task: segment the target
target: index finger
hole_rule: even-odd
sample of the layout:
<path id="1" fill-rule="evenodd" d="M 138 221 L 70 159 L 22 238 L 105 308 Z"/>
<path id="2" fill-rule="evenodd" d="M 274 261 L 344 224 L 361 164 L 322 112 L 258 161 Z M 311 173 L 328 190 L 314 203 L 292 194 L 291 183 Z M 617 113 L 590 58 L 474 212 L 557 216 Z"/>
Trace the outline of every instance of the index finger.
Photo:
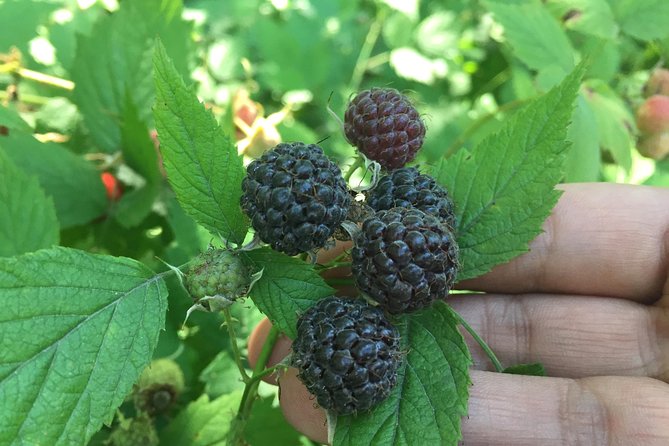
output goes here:
<path id="1" fill-rule="evenodd" d="M 607 296 L 649 302 L 659 299 L 667 278 L 669 242 L 669 190 L 660 188 L 603 183 L 561 185 L 564 192 L 550 217 L 545 222 L 542 233 L 531 243 L 529 252 L 505 264 L 500 265 L 484 276 L 459 283 L 458 288 L 499 293 L 552 293 Z"/>

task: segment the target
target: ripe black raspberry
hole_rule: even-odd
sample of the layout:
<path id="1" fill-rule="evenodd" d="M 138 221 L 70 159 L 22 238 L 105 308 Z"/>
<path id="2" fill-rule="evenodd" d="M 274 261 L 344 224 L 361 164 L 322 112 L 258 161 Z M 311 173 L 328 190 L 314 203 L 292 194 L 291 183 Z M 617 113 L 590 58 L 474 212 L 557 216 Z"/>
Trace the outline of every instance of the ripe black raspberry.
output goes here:
<path id="1" fill-rule="evenodd" d="M 392 314 L 411 312 L 431 305 L 433 301 L 446 297 L 455 281 L 458 264 L 458 246 L 451 231 L 438 218 L 414 208 L 394 208 L 379 212 L 374 216 L 364 221 L 360 234 L 356 238 L 352 256 L 352 271 L 359 288 L 377 302 L 387 311 Z"/>
<path id="2" fill-rule="evenodd" d="M 297 324 L 297 336 L 293 344 L 292 365 L 298 369 L 298 376 L 312 394 L 316 396 L 319 405 L 340 415 L 366 411 L 386 398 L 395 384 L 400 358 L 399 332 L 386 318 L 381 310 L 362 301 L 331 297 L 320 301 L 303 314 Z"/>
<path id="3" fill-rule="evenodd" d="M 251 219 L 252 225 L 261 240 L 271 245 L 273 249 L 292 255 L 323 247 L 347 214 L 351 199 L 339 167 L 328 159 L 318 145 L 295 142 L 280 144 L 251 163 L 247 169 L 247 175 L 242 184 L 243 194 L 241 198 L 241 204 L 244 211 Z"/>
<path id="4" fill-rule="evenodd" d="M 189 294 L 207 310 L 216 311 L 227 306 L 237 298 L 245 293 L 250 283 L 250 274 L 239 256 L 229 250 L 221 249 L 211 249 L 199 255 L 189 266 L 184 277 L 184 284 Z"/>
<path id="5" fill-rule="evenodd" d="M 396 169 L 411 161 L 422 146 L 425 134 L 425 127 L 417 111 L 405 96 L 394 89 L 384 88 L 385 89 L 374 88 L 359 93 L 349 104 L 345 113 L 344 128 L 347 139 L 369 158 L 378 162 L 383 167 L 389 170 Z"/>
<path id="6" fill-rule="evenodd" d="M 447 191 L 443 188 L 430 176 L 419 172 L 415 167 L 405 167 L 396 170 L 381 178 L 375 188 L 368 192 L 367 202 L 370 207 L 376 211 L 389 209 L 395 207 L 414 207 L 424 212 L 438 217 L 452 229 L 455 228 L 455 217 L 452 202 Z"/>

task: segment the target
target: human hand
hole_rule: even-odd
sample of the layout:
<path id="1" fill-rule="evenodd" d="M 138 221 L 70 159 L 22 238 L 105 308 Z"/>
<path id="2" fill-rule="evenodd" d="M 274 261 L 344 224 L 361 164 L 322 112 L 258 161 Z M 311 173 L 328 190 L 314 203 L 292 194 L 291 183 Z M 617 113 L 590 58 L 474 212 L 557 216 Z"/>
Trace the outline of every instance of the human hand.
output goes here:
<path id="1" fill-rule="evenodd" d="M 463 421 L 463 445 L 623 445 L 666 446 L 669 442 L 669 251 L 669 189 L 607 184 L 576 184 L 562 186 L 565 192 L 544 227 L 544 232 L 533 241 L 530 252 L 496 268 L 485 276 L 459 284 L 460 288 L 487 293 L 451 296 L 447 302 L 487 341 L 504 365 L 532 362 L 543 362 L 550 377 L 534 377 L 494 373 L 486 355 L 467 333 L 462 330 L 474 357 L 468 416 Z M 327 441 L 325 415 L 296 377 L 295 369 L 290 369 L 280 377 L 281 403 L 286 418 L 300 431 L 320 442 Z M 265 320 L 256 328 L 249 341 L 249 360 L 254 363 L 270 326 Z M 281 337 L 270 358 L 270 365 L 278 362 L 290 352 L 290 340 Z"/>

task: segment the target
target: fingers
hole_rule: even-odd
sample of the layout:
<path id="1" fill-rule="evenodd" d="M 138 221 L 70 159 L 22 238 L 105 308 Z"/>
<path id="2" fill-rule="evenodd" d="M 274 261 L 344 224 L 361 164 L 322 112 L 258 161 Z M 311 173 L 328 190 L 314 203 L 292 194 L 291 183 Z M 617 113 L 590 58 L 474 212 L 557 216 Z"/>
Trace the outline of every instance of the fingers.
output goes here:
<path id="1" fill-rule="evenodd" d="M 481 336 L 490 346 L 504 365 L 533 362 L 541 362 L 545 365 L 549 375 L 574 378 L 603 375 L 642 376 L 654 377 L 669 382 L 669 309 L 652 307 L 619 299 L 589 297 L 534 295 L 509 296 L 499 295 L 461 295 L 450 297 L 449 303 Z M 475 360 L 475 368 L 491 370 L 492 365 L 481 349 L 466 332 L 465 337 Z"/>
<path id="2" fill-rule="evenodd" d="M 669 385 L 647 378 L 601 377 L 576 380 L 561 378 L 541 378 L 472 371 L 473 384 L 470 389 L 469 416 L 463 420 L 463 444 L 470 446 L 502 446 L 571 445 L 664 446 L 669 444 Z M 292 373 L 281 380 L 281 404 L 286 417 L 297 429 L 319 442 L 326 442 L 326 428 L 323 412 L 314 406 L 313 399 Z"/>
<path id="3" fill-rule="evenodd" d="M 497 267 L 485 276 L 459 284 L 460 288 L 502 293 L 521 293 L 536 292 L 619 297 L 644 302 L 653 302 L 660 298 L 669 268 L 669 190 L 665 189 L 614 184 L 563 184 L 564 193 L 551 215 L 544 225 L 544 232 L 532 242 L 530 252 L 508 263 Z"/>

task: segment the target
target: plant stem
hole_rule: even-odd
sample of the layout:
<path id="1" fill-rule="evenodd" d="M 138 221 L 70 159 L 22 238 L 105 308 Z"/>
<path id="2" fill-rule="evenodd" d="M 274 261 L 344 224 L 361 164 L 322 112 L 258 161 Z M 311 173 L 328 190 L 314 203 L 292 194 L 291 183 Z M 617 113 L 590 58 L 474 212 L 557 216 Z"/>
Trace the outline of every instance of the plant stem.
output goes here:
<path id="1" fill-rule="evenodd" d="M 349 87 L 352 92 L 357 92 L 359 89 L 368 66 L 368 64 L 371 54 L 380 34 L 385 17 L 385 10 L 380 8 L 379 9 L 369 29 L 355 65 Z"/>
<path id="2" fill-rule="evenodd" d="M 19 102 L 35 105 L 44 105 L 48 102 L 50 98 L 46 97 L 29 94 L 25 94 L 21 93 L 19 96 Z M 0 91 L 0 102 L 8 99 L 10 95 L 4 91 Z"/>
<path id="3" fill-rule="evenodd" d="M 364 165 L 364 160 L 361 156 L 357 156 L 355 160 L 351 166 L 348 169 L 345 175 L 344 176 L 344 180 L 348 183 L 354 172 Z"/>
<path id="4" fill-rule="evenodd" d="M 252 408 L 257 396 L 257 389 L 262 378 L 274 372 L 283 365 L 278 364 L 270 368 L 265 368 L 267 362 L 272 352 L 280 333 L 276 327 L 272 326 L 266 338 L 258 358 L 251 377 L 246 383 L 231 434 L 230 445 L 244 445 L 243 435 L 246 424 L 249 420 Z"/>
<path id="5" fill-rule="evenodd" d="M 0 65 L 0 73 L 7 73 L 16 75 L 22 78 L 34 81 L 43 84 L 52 86 L 70 91 L 74 89 L 75 84 L 71 81 L 21 67 L 19 62 L 13 61 Z"/>
<path id="6" fill-rule="evenodd" d="M 230 312 L 229 307 L 222 310 L 229 336 L 233 354 L 235 361 L 240 373 L 242 380 L 245 384 L 248 384 L 251 378 L 247 373 L 244 365 L 239 347 L 237 343 L 237 338 L 235 330 L 233 325 L 234 321 Z"/>
<path id="7" fill-rule="evenodd" d="M 325 279 L 327 284 L 334 286 L 340 286 L 353 285 L 355 284 L 353 279 L 351 278 L 328 278 L 326 279 Z"/>
<path id="8" fill-rule="evenodd" d="M 461 315 L 454 311 L 452 313 L 458 321 L 469 333 L 480 346 L 484 351 L 491 361 L 495 368 L 497 372 L 503 372 L 504 368 L 492 350 L 487 344 L 473 328 L 463 319 Z"/>

